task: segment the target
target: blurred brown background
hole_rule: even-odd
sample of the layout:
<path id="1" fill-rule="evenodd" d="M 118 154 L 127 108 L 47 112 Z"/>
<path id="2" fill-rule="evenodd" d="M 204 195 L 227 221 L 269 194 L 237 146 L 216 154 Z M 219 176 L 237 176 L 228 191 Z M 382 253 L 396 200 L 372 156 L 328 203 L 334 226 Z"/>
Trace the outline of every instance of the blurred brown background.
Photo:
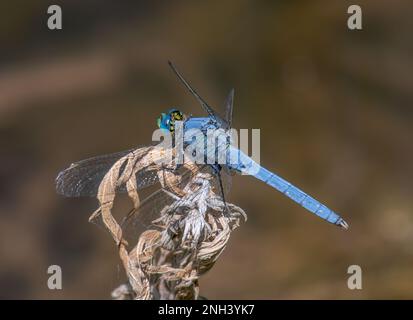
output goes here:
<path id="1" fill-rule="evenodd" d="M 112 289 L 125 280 L 115 248 L 109 236 L 86 220 L 98 204 L 94 198 L 66 199 L 54 193 L 54 179 L 58 172 L 74 161 L 96 155 L 118 151 L 149 142 L 159 113 L 177 105 L 186 113 L 203 114 L 195 100 L 183 89 L 165 63 L 170 58 L 205 98 L 218 109 L 223 107 L 224 98 L 231 87 L 236 89 L 234 123 L 237 128 L 261 128 L 261 163 L 294 183 L 341 214 L 350 223 L 350 230 L 345 232 L 317 218 L 264 184 L 249 177 L 235 177 L 230 201 L 246 209 L 250 219 L 234 233 L 228 247 L 214 268 L 201 281 L 201 294 L 209 298 L 273 299 L 306 298 L 413 298 L 412 112 L 413 82 L 411 1 L 202 1 L 36 1 L 2 1 L 0 12 L 0 298 L 108 299 Z M 363 31 L 347 30 L 347 7 L 355 3 L 361 5 L 363 12 Z M 63 268 L 63 291 L 50 291 L 47 287 L 47 267 L 56 263 Z M 52 31 L 47 28 L 47 6 L 60 4 L 63 11 L 63 30 Z M 347 267 L 354 263 L 363 268 L 363 291 L 347 289 Z"/>

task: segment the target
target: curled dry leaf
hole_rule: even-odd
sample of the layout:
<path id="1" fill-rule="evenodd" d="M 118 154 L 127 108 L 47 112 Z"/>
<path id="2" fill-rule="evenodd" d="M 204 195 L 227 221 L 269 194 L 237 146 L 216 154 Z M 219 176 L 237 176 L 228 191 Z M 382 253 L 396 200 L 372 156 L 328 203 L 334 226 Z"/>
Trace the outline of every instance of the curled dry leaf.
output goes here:
<path id="1" fill-rule="evenodd" d="M 118 160 L 106 174 L 99 187 L 98 198 L 101 206 L 90 216 L 89 221 L 100 221 L 110 233 L 118 247 L 121 260 L 129 282 L 118 287 L 112 293 L 113 299 L 199 299 L 199 287 L 198 280 L 201 275 L 211 269 L 225 248 L 232 231 L 238 227 L 242 220 L 246 220 L 246 213 L 235 205 L 223 201 L 214 188 L 212 181 L 214 177 L 209 173 L 201 172 L 200 167 L 188 161 L 183 164 L 183 168 L 190 177 L 182 187 L 182 172 L 178 172 L 170 161 L 174 151 L 154 146 L 137 149 Z M 155 172 L 162 188 L 162 192 L 168 195 L 173 201 L 159 210 L 159 216 L 152 222 L 155 227 L 140 233 L 136 246 L 128 251 L 128 244 L 122 235 L 124 231 L 112 214 L 116 191 L 120 186 L 125 186 L 129 197 L 132 201 L 135 211 L 140 209 L 140 200 L 137 187 L 139 174 L 148 171 Z"/>

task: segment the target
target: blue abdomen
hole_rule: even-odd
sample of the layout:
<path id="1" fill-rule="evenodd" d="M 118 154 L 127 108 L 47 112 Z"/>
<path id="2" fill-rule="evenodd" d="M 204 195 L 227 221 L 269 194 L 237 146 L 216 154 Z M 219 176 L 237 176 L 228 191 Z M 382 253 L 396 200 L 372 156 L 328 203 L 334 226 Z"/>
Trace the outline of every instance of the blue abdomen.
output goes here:
<path id="1" fill-rule="evenodd" d="M 259 165 L 253 160 L 241 151 L 231 146 L 230 153 L 231 158 L 229 166 L 232 169 L 242 174 L 246 174 L 251 175 L 264 182 L 268 185 L 282 193 L 311 212 L 323 219 L 333 224 L 348 228 L 347 224 L 340 216 L 330 209 L 301 190 L 279 176 Z"/>

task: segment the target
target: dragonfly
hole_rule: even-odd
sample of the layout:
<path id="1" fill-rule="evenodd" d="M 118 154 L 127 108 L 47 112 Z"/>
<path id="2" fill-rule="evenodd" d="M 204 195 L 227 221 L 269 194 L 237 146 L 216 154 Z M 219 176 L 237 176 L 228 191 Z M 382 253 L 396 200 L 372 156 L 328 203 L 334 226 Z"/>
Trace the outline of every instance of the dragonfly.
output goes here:
<path id="1" fill-rule="evenodd" d="M 230 143 L 230 136 L 228 139 L 224 139 L 226 154 L 227 163 L 210 163 L 204 165 L 215 178 L 215 184 L 225 204 L 227 191 L 224 186 L 225 179 L 229 181 L 232 173 L 251 176 L 263 182 L 270 187 L 278 191 L 321 219 L 347 230 L 348 225 L 342 217 L 322 203 L 317 200 L 280 176 L 260 165 L 236 146 Z M 60 172 L 56 179 L 56 189 L 58 193 L 67 197 L 96 196 L 101 182 L 106 174 L 117 160 L 134 150 L 134 149 L 95 157 L 73 163 L 70 167 Z M 228 135 L 232 128 L 234 89 L 230 91 L 225 103 L 225 116 L 221 117 L 197 92 L 186 80 L 172 63 L 168 62 L 172 70 L 180 81 L 198 102 L 207 115 L 203 117 L 188 117 L 179 110 L 174 108 L 163 114 L 157 119 L 158 127 L 173 134 L 179 124 L 183 125 L 184 132 L 194 129 L 200 130 L 205 135 L 212 130 L 222 130 Z M 136 187 L 140 190 L 156 184 L 160 180 L 154 171 L 144 172 L 136 174 Z M 159 207 L 154 204 L 160 202 L 159 197 L 163 193 L 158 190 L 142 202 L 146 207 L 152 207 L 152 211 Z M 120 186 L 116 192 L 126 192 L 126 187 Z M 215 149 L 208 148 L 208 152 L 215 153 Z M 145 215 L 140 214 L 141 218 L 145 219 Z M 224 210 L 228 210 L 228 206 L 224 206 Z"/>

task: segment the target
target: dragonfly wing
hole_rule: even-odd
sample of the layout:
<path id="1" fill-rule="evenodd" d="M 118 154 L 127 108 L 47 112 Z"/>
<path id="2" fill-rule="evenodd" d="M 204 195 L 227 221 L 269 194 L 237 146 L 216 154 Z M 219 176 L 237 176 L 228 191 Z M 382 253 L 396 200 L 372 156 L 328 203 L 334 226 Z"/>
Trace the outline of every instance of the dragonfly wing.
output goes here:
<path id="1" fill-rule="evenodd" d="M 226 114 L 225 119 L 229 130 L 232 126 L 233 109 L 234 93 L 234 89 L 231 89 L 230 93 L 229 93 L 225 104 L 225 108 Z"/>
<path id="2" fill-rule="evenodd" d="M 126 217 L 122 220 L 121 226 L 124 238 L 131 245 L 136 244 L 139 236 L 142 232 L 150 228 L 160 229 L 155 222 L 160 216 L 163 209 L 180 199 L 180 196 L 173 193 L 165 188 L 159 188 L 143 200 L 137 209 L 132 209 Z M 176 188 L 181 190 L 192 180 L 192 173 L 190 170 L 182 169 L 181 171 L 177 170 L 174 174 L 179 174 L 181 179 L 173 185 L 169 184 L 168 189 L 174 189 Z"/>
<path id="3" fill-rule="evenodd" d="M 129 150 L 123 151 L 111 154 L 98 156 L 76 162 L 66 169 L 60 172 L 56 179 L 56 189 L 58 193 L 67 197 L 96 196 L 100 185 L 103 179 L 106 174 L 118 160 L 137 149 L 131 149 Z M 142 170 L 137 173 L 135 177 L 137 181 L 137 188 L 142 189 L 154 184 L 158 181 L 157 170 Z M 126 192 L 126 185 L 120 185 L 115 192 L 122 193 Z M 119 171 L 122 172 L 123 168 Z"/>
<path id="4" fill-rule="evenodd" d="M 66 169 L 59 173 L 56 179 L 56 189 L 58 193 L 67 197 L 92 196 L 96 196 L 100 183 L 105 175 L 117 160 L 118 160 L 129 153 L 134 149 L 128 150 L 110 154 L 93 157 L 73 163 Z"/>
<path id="5" fill-rule="evenodd" d="M 178 78 L 183 84 L 197 100 L 200 104 L 204 111 L 208 113 L 209 117 L 213 119 L 219 123 L 223 125 L 226 125 L 226 123 L 218 114 L 197 92 L 185 79 L 180 73 L 172 62 L 168 61 L 168 63 L 172 70 Z"/>
<path id="6" fill-rule="evenodd" d="M 199 177 L 208 177 L 209 182 L 208 187 L 213 191 L 216 196 L 220 197 L 220 192 L 219 183 L 217 178 L 215 169 L 209 165 L 204 165 L 199 167 L 196 174 L 188 170 L 182 173 L 181 180 L 178 186 L 178 189 L 185 190 L 184 194 L 180 195 L 174 193 L 164 188 L 158 189 L 142 201 L 138 209 L 131 211 L 123 220 L 121 224 L 122 234 L 127 243 L 133 247 L 137 244 L 140 236 L 143 232 L 149 229 L 161 231 L 165 229 L 165 221 L 170 226 L 174 226 L 174 222 L 179 217 L 186 214 L 188 209 L 198 205 L 199 206 L 197 194 L 199 190 Z"/>
<path id="7" fill-rule="evenodd" d="M 143 200 L 140 204 L 139 208 L 131 210 L 121 223 L 122 235 L 125 240 L 133 247 L 135 246 L 141 233 L 149 229 L 159 229 L 154 222 L 158 219 L 163 208 L 171 204 L 175 199 L 168 193 L 164 191 L 164 189 L 160 188 Z"/>

